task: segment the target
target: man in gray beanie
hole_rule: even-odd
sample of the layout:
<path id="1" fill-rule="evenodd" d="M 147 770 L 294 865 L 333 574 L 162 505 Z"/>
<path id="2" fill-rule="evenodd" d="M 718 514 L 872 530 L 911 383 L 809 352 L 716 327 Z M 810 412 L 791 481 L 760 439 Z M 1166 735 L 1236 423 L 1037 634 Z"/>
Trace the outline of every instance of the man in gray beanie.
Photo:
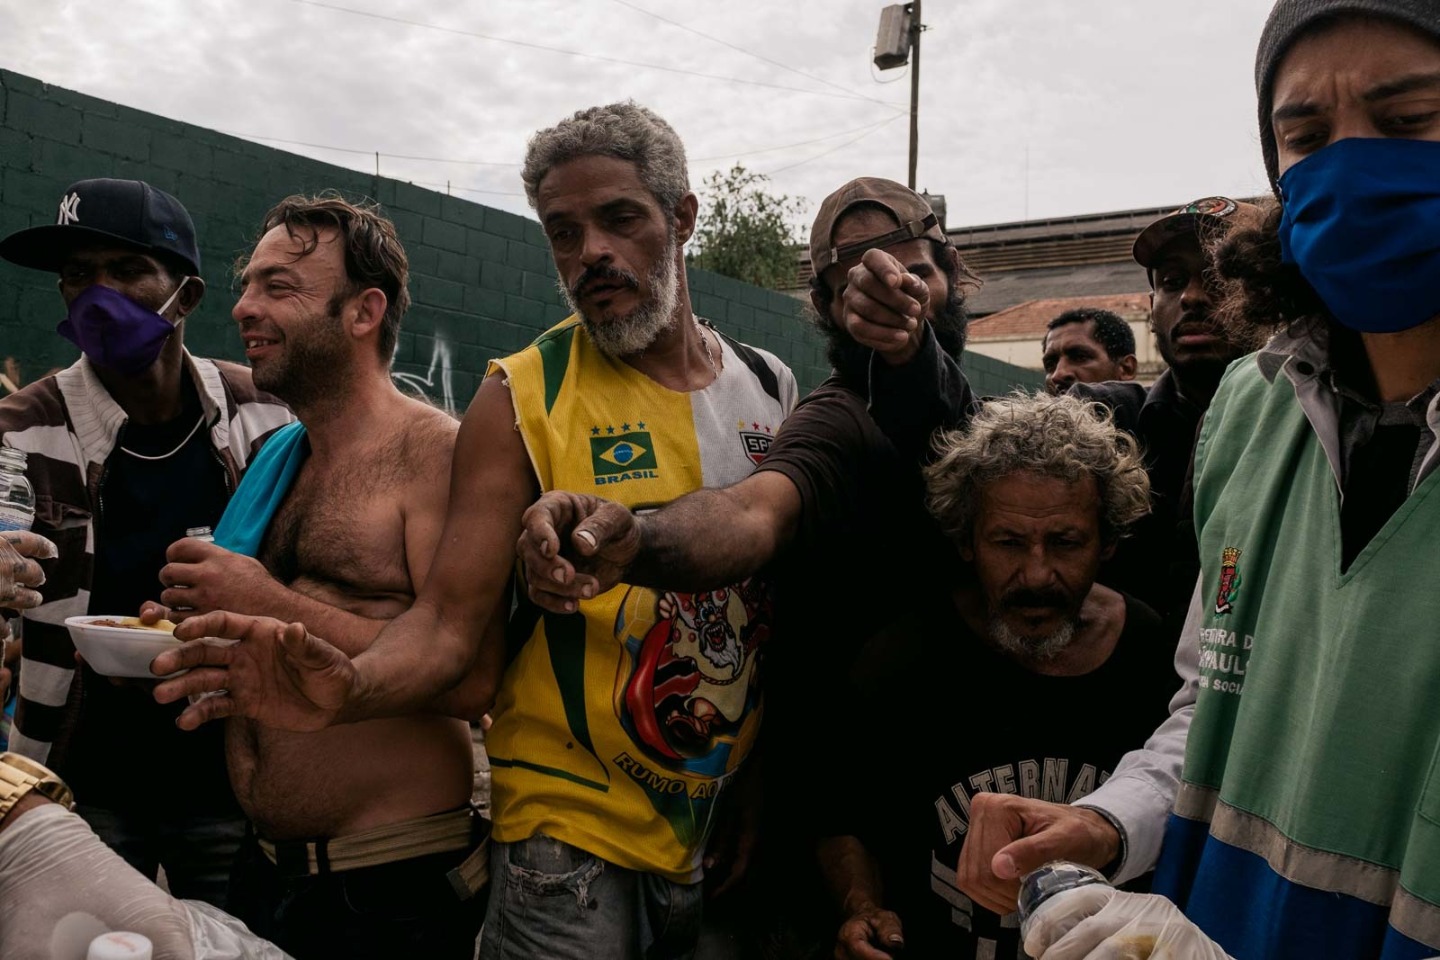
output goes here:
<path id="1" fill-rule="evenodd" d="M 1025 950 L 1043 960 L 1106 956 L 1422 958 L 1440 954 L 1440 717 L 1432 703 L 1440 678 L 1440 648 L 1433 642 L 1440 608 L 1429 561 L 1440 526 L 1436 471 L 1440 456 L 1440 0 L 1279 0 L 1264 29 L 1255 69 L 1266 168 L 1281 204 L 1261 224 L 1232 230 L 1215 262 L 1232 289 L 1224 310 L 1276 334 L 1262 351 L 1228 369 L 1201 429 L 1195 460 L 1195 519 L 1202 569 L 1176 662 L 1185 685 L 1172 703 L 1172 717 L 1095 792 L 1073 807 L 984 794 L 974 798 L 958 886 L 979 904 L 1014 902 L 1017 878 L 1053 859 L 1077 860 L 1123 881 L 1157 865 L 1152 895 L 1134 895 L 1097 883 L 1055 896 L 1026 925 Z"/>
<path id="2" fill-rule="evenodd" d="M 1394 21 L 1433 37 L 1440 37 L 1440 5 L 1432 0 L 1280 0 L 1272 10 L 1262 33 L 1257 53 L 1255 76 L 1258 99 L 1258 118 L 1263 157 L 1272 186 L 1278 191 L 1278 161 L 1276 137 L 1272 122 L 1275 73 L 1285 55 L 1301 36 L 1321 30 L 1328 24 L 1344 18 L 1375 18 Z"/>

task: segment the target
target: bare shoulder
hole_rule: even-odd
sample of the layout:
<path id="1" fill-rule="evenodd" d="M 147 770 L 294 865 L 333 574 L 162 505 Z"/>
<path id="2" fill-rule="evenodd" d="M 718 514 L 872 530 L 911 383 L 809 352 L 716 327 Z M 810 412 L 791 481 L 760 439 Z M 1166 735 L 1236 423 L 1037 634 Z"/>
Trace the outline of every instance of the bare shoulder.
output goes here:
<path id="1" fill-rule="evenodd" d="M 416 465 L 438 461 L 449 464 L 460 424 L 456 418 L 445 411 L 421 400 L 406 398 L 404 408 L 405 426 L 401 434 L 405 458 Z"/>

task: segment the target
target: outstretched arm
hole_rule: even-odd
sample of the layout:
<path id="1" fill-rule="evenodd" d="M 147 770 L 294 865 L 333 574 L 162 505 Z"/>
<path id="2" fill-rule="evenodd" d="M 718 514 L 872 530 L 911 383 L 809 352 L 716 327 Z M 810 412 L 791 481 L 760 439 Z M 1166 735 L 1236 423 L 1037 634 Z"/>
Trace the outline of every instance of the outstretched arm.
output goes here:
<path id="1" fill-rule="evenodd" d="M 539 490 L 518 428 L 510 391 L 499 376 L 485 379 L 466 413 L 456 440 L 448 508 L 435 556 L 413 607 L 386 627 L 365 652 L 355 658 L 356 684 L 341 713 L 341 720 L 397 715 L 425 709 L 475 671 L 484 679 L 486 689 L 474 695 L 489 706 L 504 666 L 504 640 L 489 629 L 497 610 L 508 607 L 510 582 L 522 514 Z"/>
<path id="2" fill-rule="evenodd" d="M 906 458 L 918 462 L 928 461 L 930 438 L 937 428 L 954 429 L 966 423 L 977 402 L 957 360 L 942 350 L 925 316 L 929 306 L 928 288 L 898 260 L 881 249 L 871 249 L 849 273 L 843 299 L 843 324 L 853 340 L 874 350 L 869 372 L 870 415 Z"/>
<path id="3" fill-rule="evenodd" d="M 760 470 L 729 488 L 695 490 L 650 513 L 638 515 L 619 504 L 593 496 L 560 491 L 547 493 L 525 512 L 518 551 L 524 565 L 529 598 L 543 608 L 558 613 L 573 613 L 579 600 L 599 595 L 621 582 L 686 591 L 708 589 L 742 580 L 766 565 L 796 534 L 802 503 L 794 483 L 780 473 Z"/>

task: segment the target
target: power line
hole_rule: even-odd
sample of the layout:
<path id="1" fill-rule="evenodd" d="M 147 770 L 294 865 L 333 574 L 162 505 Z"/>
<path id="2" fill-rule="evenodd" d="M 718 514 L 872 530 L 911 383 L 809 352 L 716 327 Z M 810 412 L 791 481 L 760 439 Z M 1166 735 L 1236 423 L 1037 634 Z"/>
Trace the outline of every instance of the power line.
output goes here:
<path id="1" fill-rule="evenodd" d="M 249 140 L 292 145 L 369 157 L 375 156 L 377 152 L 382 159 L 402 160 L 476 166 L 487 166 L 514 169 L 520 167 L 521 163 L 394 154 L 368 149 L 351 148 L 305 141 L 230 131 L 218 130 L 227 135 Z M 727 160 L 807 146 L 866 131 L 889 122 L 891 118 L 881 121 L 807 140 L 713 156 L 687 158 L 690 163 L 703 163 Z"/>
<path id="2" fill-rule="evenodd" d="M 458 185 L 447 182 L 415 180 L 406 180 L 409 184 L 422 186 L 441 187 L 448 191 L 455 190 L 467 192 L 509 197 L 526 197 L 525 192 L 503 191 Z"/>
<path id="3" fill-rule="evenodd" d="M 773 147 L 757 149 L 710 157 L 690 158 L 690 162 L 698 163 L 719 161 L 765 153 L 773 152 L 812 145 L 852 134 L 866 132 L 894 121 L 895 117 L 891 117 L 877 122 L 807 140 Z"/>
<path id="4" fill-rule="evenodd" d="M 475 32 L 340 6 L 315 0 L 290 0 L 293 2 L 388 22 L 427 29 L 531 49 L 614 64 L 655 70 L 693 77 L 833 98 L 868 101 L 872 98 L 850 93 L 836 93 L 805 89 L 762 81 L 700 72 L 660 64 L 632 61 Z"/>
<path id="5" fill-rule="evenodd" d="M 217 132 L 245 139 L 295 145 L 359 155 L 373 156 L 378 152 L 373 150 L 341 147 L 332 145 L 267 136 L 256 135 L 222 130 Z M 511 168 L 519 167 L 520 163 L 510 162 L 489 161 L 393 154 L 382 151 L 378 153 L 382 158 L 479 166 L 489 166 Z"/>
<path id="6" fill-rule="evenodd" d="M 653 18 L 674 27 L 741 53 L 768 64 L 798 75 L 807 79 L 862 98 L 869 101 L 898 109 L 904 109 L 904 105 L 896 104 L 863 94 L 821 77 L 810 74 L 783 62 L 775 60 L 722 39 L 666 17 L 626 0 L 613 0 L 613 2 Z"/>
<path id="7" fill-rule="evenodd" d="M 838 145 L 806 159 L 769 171 L 767 175 L 771 176 L 809 163 L 834 153 L 861 140 L 906 115 L 901 113 L 897 115 L 874 125 L 857 136 Z"/>

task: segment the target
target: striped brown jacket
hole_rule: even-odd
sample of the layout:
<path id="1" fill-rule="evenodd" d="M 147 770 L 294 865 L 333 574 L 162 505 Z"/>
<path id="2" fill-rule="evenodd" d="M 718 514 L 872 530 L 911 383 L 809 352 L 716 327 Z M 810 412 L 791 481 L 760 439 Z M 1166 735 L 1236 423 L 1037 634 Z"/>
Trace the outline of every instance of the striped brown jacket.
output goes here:
<path id="1" fill-rule="evenodd" d="M 9 748 L 43 763 L 63 765 L 66 735 L 72 730 L 80 697 L 75 672 L 74 648 L 63 620 L 87 613 L 93 565 L 96 507 L 103 467 L 128 417 L 101 383 L 89 361 L 83 357 L 73 365 L 0 400 L 0 444 L 27 452 L 27 474 L 37 494 L 34 529 L 56 542 L 60 557 L 47 565 L 42 605 L 23 614 L 20 634 L 23 639 L 18 705 Z M 250 370 L 237 364 L 194 357 L 186 351 L 185 359 L 205 409 L 213 450 L 225 469 L 231 493 L 252 456 L 273 431 L 294 419 L 283 403 L 253 387 Z"/>

